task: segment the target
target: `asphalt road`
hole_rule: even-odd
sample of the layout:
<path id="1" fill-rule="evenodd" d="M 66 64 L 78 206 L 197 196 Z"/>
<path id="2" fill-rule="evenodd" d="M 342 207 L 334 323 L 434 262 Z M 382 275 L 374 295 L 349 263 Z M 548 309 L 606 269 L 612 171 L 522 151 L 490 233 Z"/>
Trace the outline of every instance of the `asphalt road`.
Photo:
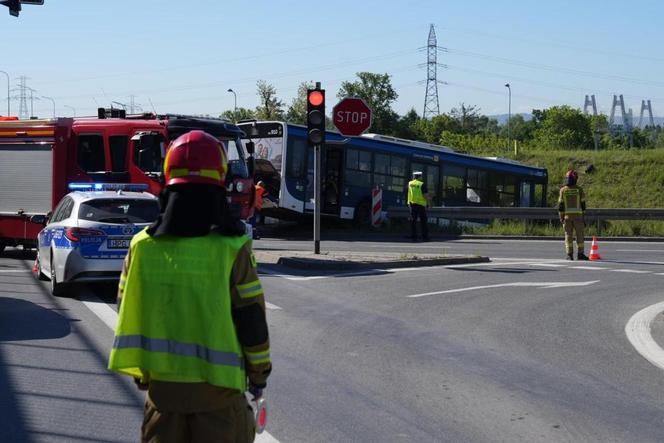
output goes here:
<path id="1" fill-rule="evenodd" d="M 637 352 L 625 333 L 625 325 L 637 311 L 664 300 L 664 243 L 602 243 L 599 248 L 604 260 L 596 262 L 564 262 L 561 242 L 535 241 L 468 240 L 425 243 L 323 241 L 322 250 L 489 255 L 494 261 L 482 264 L 340 273 L 295 271 L 274 266 L 259 266 L 267 296 L 274 369 L 267 392 L 270 410 L 269 434 L 261 441 L 302 442 L 434 442 L 660 442 L 664 433 L 663 372 Z M 141 418 L 142 397 L 128 381 L 104 371 L 112 334 L 107 317 L 114 307 L 114 289 L 109 286 L 82 287 L 70 298 L 53 299 L 29 273 L 30 258 L 16 253 L 0 260 L 0 441 L 135 441 Z M 287 240 L 262 240 L 255 243 L 257 249 L 310 249 L 310 242 Z M 656 340 L 663 344 L 664 322 L 659 314 L 651 328 Z"/>

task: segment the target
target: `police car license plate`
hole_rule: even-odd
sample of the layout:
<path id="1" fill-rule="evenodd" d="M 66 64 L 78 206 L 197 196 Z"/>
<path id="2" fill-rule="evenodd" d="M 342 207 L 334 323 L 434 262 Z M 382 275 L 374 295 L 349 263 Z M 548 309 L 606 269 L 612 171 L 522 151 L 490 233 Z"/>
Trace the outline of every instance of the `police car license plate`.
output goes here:
<path id="1" fill-rule="evenodd" d="M 109 249 L 128 249 L 130 244 L 131 238 L 109 238 L 107 241 L 107 245 Z"/>

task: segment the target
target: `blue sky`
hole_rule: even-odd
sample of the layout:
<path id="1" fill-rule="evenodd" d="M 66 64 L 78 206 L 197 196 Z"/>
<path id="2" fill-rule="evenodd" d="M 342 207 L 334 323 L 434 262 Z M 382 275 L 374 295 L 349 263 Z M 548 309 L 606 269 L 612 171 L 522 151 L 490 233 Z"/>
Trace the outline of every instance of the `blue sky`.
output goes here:
<path id="1" fill-rule="evenodd" d="M 255 84 L 260 78 L 274 85 L 280 98 L 289 105 L 301 81 L 322 81 L 331 108 L 342 80 L 354 80 L 356 71 L 389 72 L 399 97 L 393 108 L 402 114 L 414 107 L 421 115 L 424 103 L 426 52 L 420 49 L 426 45 L 430 24 L 435 24 L 439 47 L 438 62 L 449 67 L 438 69 L 438 79 L 449 84 L 439 86 L 440 110 L 445 113 L 461 102 L 479 106 L 485 114 L 507 113 L 506 81 L 512 85 L 512 113 L 561 104 L 582 107 L 585 94 L 595 94 L 600 111 L 609 113 L 613 94 L 622 94 L 637 119 L 642 99 L 651 99 L 655 115 L 664 115 L 664 57 L 662 53 L 664 4 L 656 1 L 504 1 L 338 1 L 326 3 L 295 1 L 121 0 L 45 0 L 45 6 L 24 6 L 19 18 L 11 17 L 5 7 L 0 7 L 0 38 L 3 43 L 0 69 L 9 72 L 13 89 L 23 74 L 35 95 L 55 98 L 57 115 L 94 115 L 97 104 L 109 106 L 111 101 L 129 103 L 132 97 L 146 111 L 171 112 L 215 115 L 233 107 L 233 95 L 226 90 L 231 87 L 237 94 L 238 106 L 254 108 L 258 103 Z M 43 99 L 34 101 L 34 113 L 45 118 L 52 115 L 52 102 Z M 0 110 L 6 110 L 5 76 L 0 74 Z M 18 101 L 12 100 L 12 111 L 18 110 Z"/>

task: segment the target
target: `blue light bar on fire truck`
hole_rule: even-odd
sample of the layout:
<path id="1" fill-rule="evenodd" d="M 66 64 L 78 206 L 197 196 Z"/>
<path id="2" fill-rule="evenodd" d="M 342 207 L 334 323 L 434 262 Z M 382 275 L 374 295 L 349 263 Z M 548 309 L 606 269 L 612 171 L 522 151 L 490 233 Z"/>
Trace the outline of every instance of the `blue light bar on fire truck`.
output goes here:
<path id="1" fill-rule="evenodd" d="M 149 191 L 149 186 L 146 184 L 115 183 L 70 183 L 68 187 L 70 191 L 116 191 L 139 192 Z"/>

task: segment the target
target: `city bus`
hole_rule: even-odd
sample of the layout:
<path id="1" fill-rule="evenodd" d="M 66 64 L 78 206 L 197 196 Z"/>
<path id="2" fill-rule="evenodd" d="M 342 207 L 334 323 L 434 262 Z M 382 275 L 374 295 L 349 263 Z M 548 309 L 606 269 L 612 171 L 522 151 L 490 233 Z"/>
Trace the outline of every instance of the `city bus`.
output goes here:
<path id="1" fill-rule="evenodd" d="M 509 159 L 480 157 L 459 153 L 448 147 L 375 134 L 347 138 L 334 131 L 326 131 L 326 145 L 322 150 L 321 197 L 323 215 L 351 220 L 363 224 L 369 223 L 371 207 L 372 189 L 379 186 L 382 190 L 383 208 L 407 205 L 407 185 L 414 171 L 421 171 L 428 190 L 428 198 L 432 206 L 461 206 L 542 207 L 546 205 L 547 172 L 545 168 L 529 166 Z M 246 135 L 242 142 L 253 141 L 255 148 L 254 181 L 263 180 L 268 191 L 269 204 L 264 206 L 262 214 L 273 218 L 292 219 L 314 211 L 313 149 L 307 147 L 307 127 L 289 123 L 273 121 L 242 121 L 238 125 Z"/>

